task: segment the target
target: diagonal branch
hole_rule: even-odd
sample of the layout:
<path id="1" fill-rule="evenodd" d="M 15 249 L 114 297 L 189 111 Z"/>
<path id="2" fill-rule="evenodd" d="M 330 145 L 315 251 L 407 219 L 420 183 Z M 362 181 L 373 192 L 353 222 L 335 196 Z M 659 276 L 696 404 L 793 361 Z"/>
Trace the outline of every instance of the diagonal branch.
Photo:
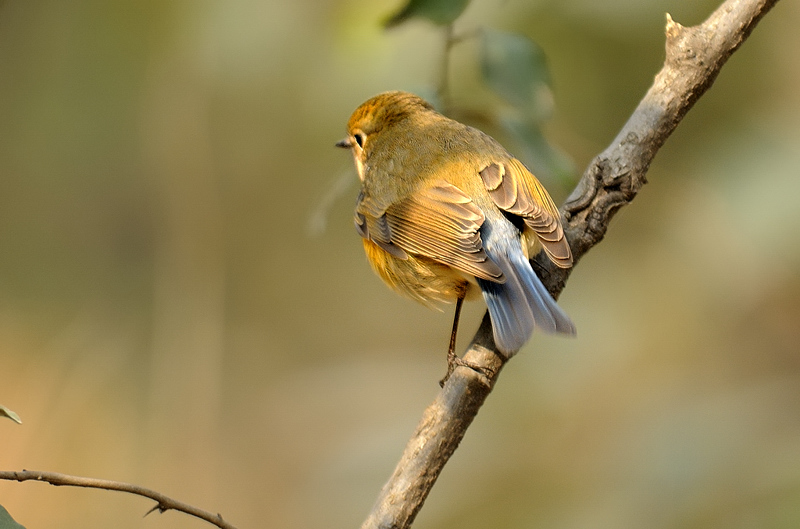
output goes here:
<path id="1" fill-rule="evenodd" d="M 23 470 L 24 471 L 0 471 L 0 479 L 23 482 L 30 480 L 49 483 L 56 486 L 71 486 L 93 488 L 125 492 L 146 497 L 155 501 L 156 505 L 144 515 L 157 510 L 162 513 L 171 510 L 176 510 L 204 520 L 223 529 L 236 529 L 232 524 L 225 522 L 220 514 L 213 514 L 193 506 L 173 499 L 151 489 L 128 483 L 115 481 L 74 476 L 52 472 L 47 472 Z"/>
<path id="2" fill-rule="evenodd" d="M 761 18 L 773 7 L 777 0 L 726 0 L 704 23 L 693 27 L 683 27 L 667 15 L 666 34 L 666 60 L 648 92 L 612 143 L 590 163 L 578 185 L 562 209 L 567 234 L 576 262 L 604 237 L 611 219 L 618 209 L 632 201 L 646 181 L 645 175 L 656 153 L 698 99 L 710 88 L 723 65 L 744 41 Z M 426 409 L 394 472 L 382 490 L 362 529 L 385 528 L 406 528 L 410 526 L 445 464 L 454 452 L 493 386 L 505 360 L 495 352 L 488 312 L 464 356 L 465 360 L 495 374 L 487 378 L 468 368 L 457 368 L 433 403 Z M 558 268 L 540 253 L 531 263 L 552 294 L 556 297 L 562 291 L 571 271 Z"/>

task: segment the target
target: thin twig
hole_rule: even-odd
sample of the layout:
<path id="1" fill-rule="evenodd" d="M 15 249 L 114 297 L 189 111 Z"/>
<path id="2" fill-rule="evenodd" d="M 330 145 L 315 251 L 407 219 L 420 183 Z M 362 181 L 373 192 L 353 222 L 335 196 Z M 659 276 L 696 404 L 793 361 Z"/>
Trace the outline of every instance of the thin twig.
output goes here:
<path id="1" fill-rule="evenodd" d="M 438 85 L 436 93 L 438 101 L 438 105 L 444 114 L 447 114 L 450 110 L 449 71 L 453 48 L 457 45 L 468 40 L 481 36 L 482 28 L 477 28 L 456 34 L 454 28 L 454 23 L 451 23 L 443 28 L 444 42 L 443 50 L 439 72 L 439 76 Z"/>
<path id="2" fill-rule="evenodd" d="M 452 22 L 443 28 L 444 35 L 444 43 L 440 67 L 439 70 L 440 76 L 437 91 L 437 96 L 443 109 L 447 109 L 449 106 L 449 66 L 451 50 L 455 43 L 454 38 L 454 27 Z"/>
<path id="3" fill-rule="evenodd" d="M 656 153 L 696 101 L 712 84 L 724 63 L 749 35 L 761 18 L 778 0 L 726 0 L 701 26 L 683 27 L 667 16 L 665 64 L 647 93 L 611 145 L 591 162 L 578 185 L 562 209 L 567 235 L 576 261 L 602 239 L 615 212 L 633 200 L 646 181 L 645 175 Z M 470 363 L 480 366 L 493 375 L 486 378 L 471 369 L 460 367 L 455 370 L 434 402 L 426 409 L 393 474 L 382 490 L 362 529 L 385 528 L 405 529 L 410 526 L 445 464 L 452 455 L 494 384 L 504 361 L 499 353 L 495 352 L 488 312 L 463 358 Z M 571 271 L 558 268 L 540 253 L 531 263 L 551 293 L 556 297 L 563 289 Z"/>
<path id="4" fill-rule="evenodd" d="M 171 510 L 179 511 L 206 521 L 223 529 L 237 529 L 233 525 L 223 520 L 221 514 L 213 514 L 188 504 L 172 499 L 159 492 L 136 485 L 122 482 L 82 477 L 50 472 L 22 470 L 24 471 L 0 471 L 0 479 L 15 481 L 35 481 L 44 482 L 57 486 L 69 486 L 93 488 L 125 492 L 145 497 L 155 501 L 156 505 L 148 511 L 145 515 L 157 510 L 161 513 Z"/>

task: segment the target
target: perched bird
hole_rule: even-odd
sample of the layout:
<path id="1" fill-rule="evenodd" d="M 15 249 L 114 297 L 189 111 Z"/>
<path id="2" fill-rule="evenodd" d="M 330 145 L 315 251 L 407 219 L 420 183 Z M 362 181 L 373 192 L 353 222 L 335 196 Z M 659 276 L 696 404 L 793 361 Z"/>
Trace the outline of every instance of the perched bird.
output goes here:
<path id="1" fill-rule="evenodd" d="M 559 212 L 540 182 L 496 141 L 480 131 L 438 114 L 429 103 L 410 93 L 396 91 L 379 94 L 356 108 L 347 125 L 347 137 L 335 145 L 351 149 L 361 184 L 355 212 L 355 227 L 362 237 L 366 255 L 375 272 L 394 290 L 428 305 L 436 301 L 457 302 L 448 355 L 448 373 L 463 362 L 455 355 L 455 340 L 462 301 L 482 293 L 489 310 L 496 347 L 508 358 L 515 354 L 529 338 L 535 328 L 547 333 L 575 334 L 575 327 L 567 315 L 561 310 L 530 266 L 529 257 L 542 248 L 557 266 L 565 268 L 572 266 L 572 255 L 561 224 Z"/>

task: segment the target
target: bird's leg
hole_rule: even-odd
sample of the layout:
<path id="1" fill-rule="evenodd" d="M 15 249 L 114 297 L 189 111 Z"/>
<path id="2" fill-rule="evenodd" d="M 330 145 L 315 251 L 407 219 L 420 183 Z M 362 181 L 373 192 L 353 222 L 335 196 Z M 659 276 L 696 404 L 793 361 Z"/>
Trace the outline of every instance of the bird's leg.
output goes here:
<path id="1" fill-rule="evenodd" d="M 455 352 L 458 327 L 460 318 L 460 314 L 464 299 L 464 295 L 462 293 L 457 299 L 455 308 L 454 317 L 447 356 L 448 369 L 443 382 L 447 380 L 452 373 L 460 359 Z"/>
<path id="2" fill-rule="evenodd" d="M 468 362 L 457 356 L 455 352 L 457 333 L 461 310 L 465 294 L 465 292 L 459 294 L 456 303 L 454 318 L 447 357 L 447 371 L 443 379 L 438 383 L 442 388 L 452 374 L 456 367 L 462 366 L 467 367 L 485 376 L 491 378 L 491 373 L 488 373 L 486 369 L 480 366 Z"/>

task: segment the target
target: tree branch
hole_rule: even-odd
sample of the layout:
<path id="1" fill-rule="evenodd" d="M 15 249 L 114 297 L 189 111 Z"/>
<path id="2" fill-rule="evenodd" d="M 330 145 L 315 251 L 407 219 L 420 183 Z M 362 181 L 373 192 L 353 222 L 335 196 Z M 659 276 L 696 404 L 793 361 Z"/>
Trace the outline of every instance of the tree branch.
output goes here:
<path id="1" fill-rule="evenodd" d="M 646 181 L 645 175 L 656 153 L 696 101 L 710 88 L 723 65 L 749 35 L 762 16 L 772 8 L 778 0 L 727 0 L 703 23 L 694 27 L 683 27 L 667 15 L 665 63 L 648 92 L 612 143 L 589 164 L 578 185 L 562 208 L 567 236 L 576 262 L 603 238 L 616 211 L 633 200 Z M 492 388 L 505 361 L 495 350 L 488 312 L 464 356 L 465 360 L 486 369 L 492 375 L 487 378 L 468 368 L 457 367 L 433 403 L 426 409 L 393 474 L 382 490 L 362 529 L 406 528 L 410 526 L 445 464 L 453 453 Z M 563 289 L 571 271 L 557 268 L 541 252 L 531 263 L 551 293 L 556 297 Z"/>
<path id="2" fill-rule="evenodd" d="M 155 506 L 144 515 L 157 510 L 161 513 L 171 510 L 179 511 L 204 520 L 223 529 L 236 529 L 232 524 L 225 522 L 220 514 L 214 514 L 168 497 L 156 491 L 132 484 L 122 482 L 74 476 L 52 472 L 30 471 L 24 470 L 20 472 L 12 471 L 0 471 L 0 479 L 23 482 L 30 480 L 49 483 L 56 486 L 71 486 L 93 488 L 125 492 L 146 497 L 157 502 Z"/>

